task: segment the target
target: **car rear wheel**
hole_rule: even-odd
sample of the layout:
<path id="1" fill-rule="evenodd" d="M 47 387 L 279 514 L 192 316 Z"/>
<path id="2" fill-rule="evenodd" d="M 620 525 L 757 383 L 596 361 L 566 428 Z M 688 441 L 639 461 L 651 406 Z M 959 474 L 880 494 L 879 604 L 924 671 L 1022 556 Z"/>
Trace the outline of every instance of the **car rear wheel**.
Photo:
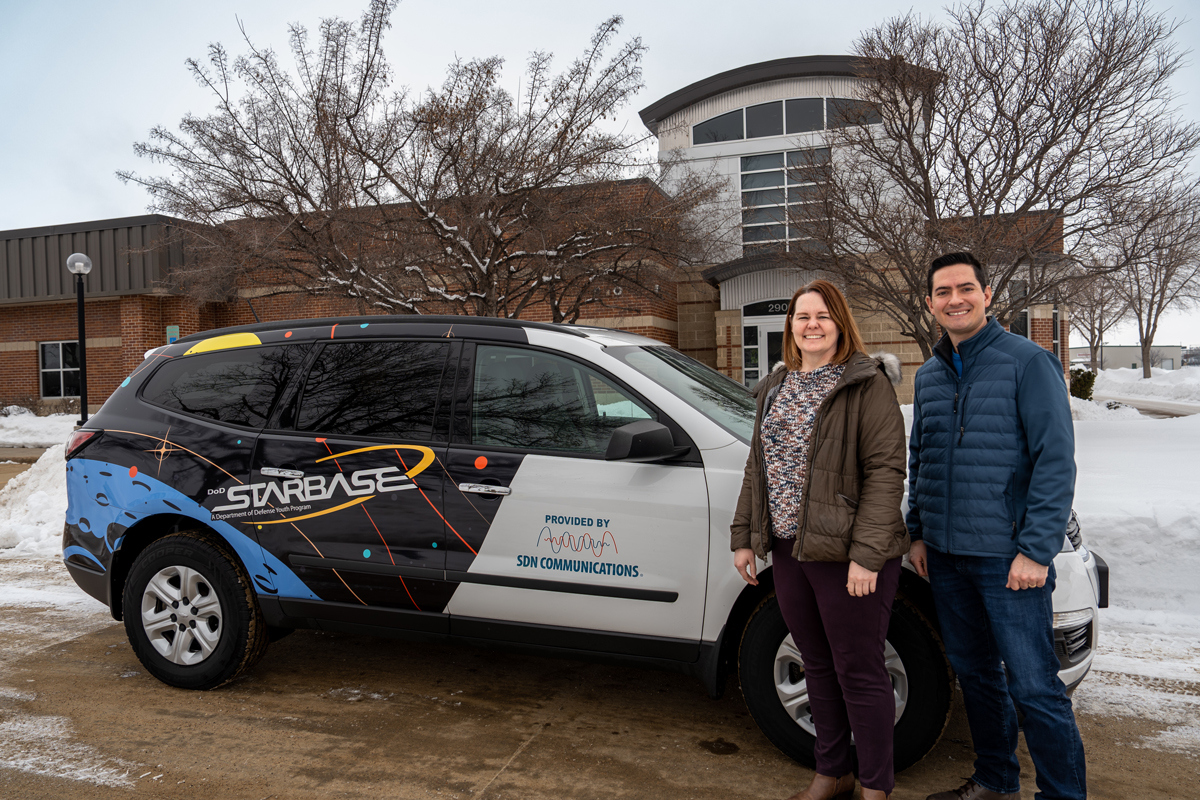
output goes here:
<path id="1" fill-rule="evenodd" d="M 253 666 L 264 654 L 269 635 L 249 581 L 232 556 L 195 533 L 179 533 L 153 542 L 134 561 L 123 594 L 124 622 L 131 646 L 145 668 L 158 679 L 172 686 L 190 689 L 209 689 L 223 684 Z"/>
<path id="2" fill-rule="evenodd" d="M 804 674 L 803 660 L 788 631 L 773 593 L 761 603 L 745 628 L 739 652 L 739 677 L 748 709 L 763 733 L 784 753 L 809 769 L 816 768 L 813 750 L 816 738 Z M 935 746 L 948 722 L 952 689 L 952 677 L 937 636 L 925 618 L 901 596 L 896 598 L 885 644 L 885 660 L 896 701 L 896 719 L 894 735 L 894 768 L 898 772 L 919 761 Z"/>

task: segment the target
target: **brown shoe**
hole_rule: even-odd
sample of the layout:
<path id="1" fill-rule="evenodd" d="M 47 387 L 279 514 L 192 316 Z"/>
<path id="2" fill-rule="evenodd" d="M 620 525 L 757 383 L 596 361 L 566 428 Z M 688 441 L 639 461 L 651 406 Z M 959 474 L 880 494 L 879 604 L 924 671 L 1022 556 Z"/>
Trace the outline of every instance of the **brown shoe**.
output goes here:
<path id="1" fill-rule="evenodd" d="M 999 793 L 983 788 L 969 778 L 964 785 L 955 790 L 930 794 L 925 800 L 1020 800 L 1020 793 Z"/>
<path id="2" fill-rule="evenodd" d="M 880 790 L 876 790 L 868 789 L 864 787 L 861 794 L 861 800 L 890 800 L 891 795 Z"/>
<path id="3" fill-rule="evenodd" d="M 835 778 L 817 773 L 807 788 L 789 798 L 788 800 L 852 800 L 855 784 L 855 779 L 853 773 Z"/>

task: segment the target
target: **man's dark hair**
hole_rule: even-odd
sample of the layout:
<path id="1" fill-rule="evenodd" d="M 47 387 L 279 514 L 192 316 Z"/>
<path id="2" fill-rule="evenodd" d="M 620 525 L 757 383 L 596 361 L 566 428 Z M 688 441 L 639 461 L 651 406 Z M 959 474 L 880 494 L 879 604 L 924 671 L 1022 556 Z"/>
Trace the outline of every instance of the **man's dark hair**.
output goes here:
<path id="1" fill-rule="evenodd" d="M 973 267 L 975 275 L 982 289 L 988 286 L 988 278 L 985 269 L 978 259 L 970 253 L 965 251 L 944 254 L 936 258 L 931 262 L 927 277 L 927 295 L 932 296 L 933 277 L 935 272 L 943 268 L 959 264 L 967 264 Z"/>

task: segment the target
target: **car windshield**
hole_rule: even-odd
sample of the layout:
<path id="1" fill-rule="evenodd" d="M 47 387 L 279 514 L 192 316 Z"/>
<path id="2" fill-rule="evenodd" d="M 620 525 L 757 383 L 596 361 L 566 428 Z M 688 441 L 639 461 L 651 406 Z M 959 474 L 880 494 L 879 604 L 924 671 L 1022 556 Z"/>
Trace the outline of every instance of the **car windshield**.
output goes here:
<path id="1" fill-rule="evenodd" d="M 669 347 L 663 346 L 639 347 L 607 347 L 608 352 L 669 390 L 717 424 L 744 442 L 750 443 L 756 412 L 756 401 L 745 387 L 711 368 Z"/>

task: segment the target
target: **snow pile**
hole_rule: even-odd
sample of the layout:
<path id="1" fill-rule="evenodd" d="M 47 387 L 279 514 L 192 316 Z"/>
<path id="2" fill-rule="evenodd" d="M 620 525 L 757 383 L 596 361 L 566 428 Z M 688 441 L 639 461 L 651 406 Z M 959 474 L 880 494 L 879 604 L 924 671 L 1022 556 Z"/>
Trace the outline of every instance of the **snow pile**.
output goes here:
<path id="1" fill-rule="evenodd" d="M 1091 713 L 1151 718 L 1171 727 L 1144 745 L 1185 752 L 1200 752 L 1200 729 L 1194 724 L 1200 713 L 1200 585 L 1200 495 L 1196 491 L 1195 453 L 1180 443 L 1200 441 L 1200 414 L 1176 419 L 1082 420 L 1075 422 L 1078 474 L 1074 503 L 1086 543 L 1110 565 L 1110 608 L 1100 612 L 1099 645 L 1091 673 L 1074 694 L 1077 708 Z"/>
<path id="2" fill-rule="evenodd" d="M 0 492 L 0 548 L 6 556 L 44 555 L 51 556 L 60 554 L 67 499 L 65 474 L 64 445 L 60 444 L 48 449 L 33 466 L 10 480 Z"/>
<path id="3" fill-rule="evenodd" d="M 1125 368 L 1103 370 L 1098 373 L 1093 389 L 1094 395 L 1112 397 L 1143 397 L 1200 404 L 1200 368 L 1184 367 L 1178 370 L 1151 369 L 1152 375 L 1149 379 L 1142 378 L 1142 370 Z"/>
<path id="4" fill-rule="evenodd" d="M 45 416 L 37 416 L 27 409 L 17 406 L 9 406 L 0 413 L 0 447 L 50 447 L 64 443 L 78 421 L 78 414 L 56 414 Z"/>
<path id="5" fill-rule="evenodd" d="M 1200 641 L 1200 551 L 1200 494 L 1197 490 L 1195 450 L 1180 444 L 1200 441 L 1200 415 L 1170 419 L 1146 419 L 1105 421 L 1083 420 L 1075 422 L 1077 475 L 1075 503 L 1086 541 L 1110 563 L 1112 609 L 1108 614 L 1152 627 L 1170 622 L 1192 627 Z"/>
<path id="6" fill-rule="evenodd" d="M 1148 419 L 1135 409 L 1127 406 L 1119 405 L 1109 408 L 1106 404 L 1095 401 L 1085 400 L 1072 396 L 1070 398 L 1072 420 L 1078 420 Z"/>

